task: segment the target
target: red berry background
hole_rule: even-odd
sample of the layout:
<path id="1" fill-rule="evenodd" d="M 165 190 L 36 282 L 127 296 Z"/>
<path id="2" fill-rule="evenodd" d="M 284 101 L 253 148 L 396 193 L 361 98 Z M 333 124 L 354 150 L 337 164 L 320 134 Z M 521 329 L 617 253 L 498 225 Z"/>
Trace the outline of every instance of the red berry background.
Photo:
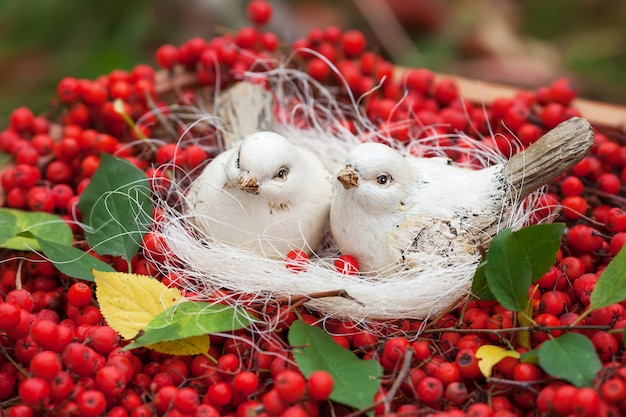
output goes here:
<path id="1" fill-rule="evenodd" d="M 624 110 L 577 99 L 576 86 L 564 76 L 534 91 L 492 87 L 474 88 L 465 80 L 439 76 L 427 68 L 400 68 L 374 51 L 361 31 L 333 27 L 312 29 L 306 37 L 288 43 L 266 27 L 274 12 L 269 1 L 251 0 L 245 13 L 251 25 L 231 33 L 207 39 L 196 37 L 178 45 L 165 44 L 154 50 L 159 69 L 145 64 L 114 70 L 93 79 L 66 77 L 60 79 L 49 111 L 39 114 L 17 103 L 0 134 L 0 150 L 9 156 L 0 176 L 3 208 L 59 214 L 74 231 L 75 245 L 86 249 L 77 202 L 99 165 L 103 153 L 126 159 L 147 175 L 156 194 L 172 180 L 171 169 L 194 170 L 212 156 L 207 143 L 177 144 L 175 136 L 154 148 L 136 145 L 142 138 L 162 136 L 162 126 L 152 109 L 177 104 L 198 104 L 201 94 L 239 82 L 257 58 L 278 57 L 296 52 L 295 64 L 314 79 L 336 89 L 339 100 L 381 87 L 362 101 L 363 113 L 383 132 L 400 141 L 436 133 L 462 147 L 459 131 L 491 141 L 507 156 L 516 137 L 524 147 L 534 143 L 545 131 L 576 115 L 589 118 L 595 128 L 595 145 L 583 160 L 551 185 L 536 210 L 560 209 L 559 221 L 567 224 L 556 263 L 530 289 L 532 322 L 525 328 L 533 348 L 564 333 L 574 332 L 588 337 L 603 365 L 590 387 L 578 387 L 548 374 L 542 367 L 510 356 L 500 360 L 488 378 L 480 371 L 477 350 L 484 345 L 495 345 L 524 353 L 517 316 L 495 301 L 471 300 L 430 321 L 404 320 L 382 323 L 376 335 L 360 324 L 328 319 L 323 326 L 336 342 L 361 358 L 375 360 L 385 369 L 380 389 L 368 409 L 356 410 L 331 399 L 338 381 L 322 370 L 305 377 L 295 362 L 285 333 L 298 314 L 306 323 L 317 323 L 319 317 L 299 304 L 291 311 L 280 310 L 278 330 L 259 340 L 249 330 L 234 331 L 232 337 L 211 334 L 211 346 L 206 355 L 184 356 L 165 355 L 148 349 L 121 350 L 126 343 L 104 320 L 94 295 L 94 283 L 68 278 L 37 253 L 3 249 L 0 267 L 0 416 L 35 416 L 353 416 L 368 413 L 390 416 L 609 416 L 626 414 L 626 371 L 623 330 L 626 325 L 626 300 L 595 311 L 578 321 L 589 305 L 598 277 L 626 242 L 626 219 L 623 183 L 626 179 L 626 146 L 615 115 L 625 116 Z M 141 251 L 131 262 L 132 273 L 154 276 L 167 286 L 177 286 L 177 276 L 161 276 L 154 264 L 165 246 L 156 233 L 146 234 Z M 307 269 L 307 254 L 296 251 L 286 254 L 286 267 L 297 273 Z M 358 275 L 358 262 L 346 253 L 334 263 L 338 273 Z M 129 266 L 116 257 L 101 257 L 118 271 L 127 271 Z M 202 138 L 204 126 L 187 133 Z"/>

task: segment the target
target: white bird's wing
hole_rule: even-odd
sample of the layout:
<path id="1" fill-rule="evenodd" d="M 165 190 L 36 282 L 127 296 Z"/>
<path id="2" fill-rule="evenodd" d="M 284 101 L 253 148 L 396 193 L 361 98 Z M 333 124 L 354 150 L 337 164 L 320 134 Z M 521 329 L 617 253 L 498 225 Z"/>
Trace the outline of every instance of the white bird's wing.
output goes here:
<path id="1" fill-rule="evenodd" d="M 215 104 L 215 110 L 222 123 L 222 137 L 225 149 L 230 149 L 234 147 L 236 142 L 241 140 L 249 135 L 259 131 L 271 130 L 274 123 L 273 95 L 262 86 L 258 84 L 243 81 L 237 83 L 219 95 Z"/>

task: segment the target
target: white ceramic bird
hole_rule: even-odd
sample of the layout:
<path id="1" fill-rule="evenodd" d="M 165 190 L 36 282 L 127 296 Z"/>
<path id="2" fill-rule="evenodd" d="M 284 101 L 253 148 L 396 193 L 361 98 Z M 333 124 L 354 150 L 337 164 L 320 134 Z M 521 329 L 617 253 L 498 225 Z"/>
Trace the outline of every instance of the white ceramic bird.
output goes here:
<path id="1" fill-rule="evenodd" d="M 439 257 L 445 262 L 475 262 L 507 218 L 514 203 L 555 178 L 582 159 L 594 141 L 590 124 L 582 118 L 573 118 L 556 127 L 526 149 L 514 155 L 508 162 L 477 170 L 457 166 L 447 158 L 421 158 L 405 156 L 388 146 L 376 143 L 365 143 L 356 147 L 336 176 L 335 192 L 331 210 L 331 226 L 333 235 L 341 251 L 356 257 L 362 273 L 383 275 L 413 268 L 425 257 Z"/>
<path id="2" fill-rule="evenodd" d="M 326 233 L 332 192 L 332 179 L 320 160 L 309 150 L 296 146 L 279 134 L 267 131 L 262 131 L 250 135 L 233 148 L 223 152 L 211 161 L 192 185 L 186 196 L 186 213 L 201 232 L 211 239 L 254 253 L 271 258 L 283 259 L 290 250 L 299 249 L 310 252 L 315 250 Z"/>

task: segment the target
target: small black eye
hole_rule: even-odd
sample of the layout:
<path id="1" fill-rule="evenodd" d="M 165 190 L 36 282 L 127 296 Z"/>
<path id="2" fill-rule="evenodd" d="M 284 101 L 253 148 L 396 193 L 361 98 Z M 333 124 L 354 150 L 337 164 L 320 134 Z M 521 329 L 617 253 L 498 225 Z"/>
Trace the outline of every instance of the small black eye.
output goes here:
<path id="1" fill-rule="evenodd" d="M 390 175 L 384 174 L 380 174 L 376 179 L 377 183 L 381 185 L 386 185 L 390 182 L 392 181 L 392 177 Z"/>
<path id="2" fill-rule="evenodd" d="M 286 179 L 287 176 L 289 172 L 289 169 L 287 168 L 281 168 L 274 176 L 275 179 L 282 179 L 282 180 Z"/>

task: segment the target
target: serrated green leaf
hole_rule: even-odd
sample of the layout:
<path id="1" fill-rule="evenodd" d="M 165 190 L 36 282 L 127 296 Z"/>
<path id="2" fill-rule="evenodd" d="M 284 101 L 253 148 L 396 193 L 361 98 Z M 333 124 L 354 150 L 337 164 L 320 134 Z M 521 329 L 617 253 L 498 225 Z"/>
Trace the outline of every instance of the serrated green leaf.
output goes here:
<path id="1" fill-rule="evenodd" d="M 324 331 L 317 327 L 308 325 L 299 319 L 291 325 L 288 335 L 289 343 L 294 349 L 294 358 L 300 369 L 307 378 L 316 370 L 323 370 L 327 372 L 333 377 L 335 385 L 330 398 L 335 401 L 359 410 L 372 404 L 374 397 L 380 386 L 383 373 L 382 368 L 376 360 L 363 360 L 359 358 L 352 352 L 340 346 Z"/>
<path id="2" fill-rule="evenodd" d="M 240 329 L 250 325 L 255 320 L 243 310 L 220 304 L 200 302 L 182 302 L 174 305 L 156 316 L 148 325 L 137 339 L 125 347 L 125 349 L 133 349 L 158 343 L 187 339 L 187 338 Z"/>
<path id="3" fill-rule="evenodd" d="M 49 241 L 35 236 L 37 242 L 43 253 L 55 266 L 58 270 L 66 275 L 71 277 L 90 281 L 94 281 L 92 270 L 107 272 L 114 272 L 115 270 L 112 266 L 77 248 Z"/>
<path id="4" fill-rule="evenodd" d="M 545 372 L 554 377 L 563 379 L 578 387 L 592 386 L 595 377 L 598 371 L 602 368 L 602 364 L 591 341 L 586 336 L 576 333 L 566 333 L 555 339 L 549 340 L 543 343 L 538 351 L 539 364 Z"/>
<path id="5" fill-rule="evenodd" d="M 125 160 L 117 158 L 107 154 L 102 154 L 99 167 L 92 177 L 88 186 L 82 193 L 78 204 L 83 216 L 83 220 L 88 226 L 85 231 L 85 236 L 88 243 L 98 254 L 105 255 L 122 256 L 125 260 L 131 260 L 138 251 L 143 238 L 150 226 L 153 207 L 148 180 L 144 173 Z"/>
<path id="6" fill-rule="evenodd" d="M 597 282 L 591 295 L 590 304 L 590 309 L 599 309 L 622 301 L 626 299 L 626 251 L 624 247 L 619 252 L 604 269 Z"/>
<path id="7" fill-rule="evenodd" d="M 478 267 L 475 273 L 473 278 L 471 292 L 473 296 L 480 300 L 494 300 L 495 298 L 489 287 L 487 283 L 485 272 L 485 268 L 486 262 L 482 262 Z"/>
<path id="8" fill-rule="evenodd" d="M 529 261 L 531 268 L 533 282 L 543 276 L 555 262 L 556 255 L 560 246 L 562 235 L 566 224 L 560 223 L 554 223 L 552 224 L 541 224 L 529 226 L 521 229 L 513 233 L 516 239 L 523 249 Z"/>
<path id="9" fill-rule="evenodd" d="M 505 308 L 514 311 L 524 311 L 527 304 L 528 289 L 531 283 L 532 270 L 529 260 L 525 255 L 523 248 L 513 234 L 510 229 L 504 229 L 494 238 L 486 255 L 485 273 L 488 286 L 495 297 Z"/>
<path id="10" fill-rule="evenodd" d="M 41 249 L 34 237 L 35 235 L 41 238 L 60 244 L 71 246 L 73 239 L 73 235 L 71 230 L 67 224 L 62 220 L 60 216 L 43 212 L 31 212 L 13 209 L 0 208 L 0 247 L 7 249 L 18 250 L 28 250 L 37 251 Z"/>

